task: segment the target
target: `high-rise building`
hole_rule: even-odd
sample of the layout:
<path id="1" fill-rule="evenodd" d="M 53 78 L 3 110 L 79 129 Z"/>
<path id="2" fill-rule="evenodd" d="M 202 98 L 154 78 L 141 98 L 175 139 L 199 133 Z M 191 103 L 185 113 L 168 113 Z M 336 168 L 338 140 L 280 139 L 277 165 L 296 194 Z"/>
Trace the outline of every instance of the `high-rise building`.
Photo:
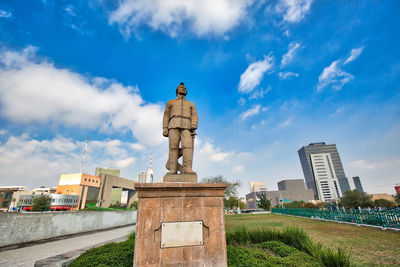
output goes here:
<path id="1" fill-rule="evenodd" d="M 315 195 L 317 195 L 320 200 L 327 201 L 333 200 L 342 197 L 345 191 L 350 190 L 350 186 L 346 176 L 345 175 L 341 160 L 335 144 L 326 145 L 325 142 L 319 142 L 317 143 L 312 143 L 299 149 L 298 152 L 304 175 L 306 183 L 308 189 L 312 189 Z"/>
<path id="2" fill-rule="evenodd" d="M 138 182 L 143 183 L 153 183 L 153 177 L 154 175 L 152 167 L 152 155 L 150 155 L 150 160 L 148 170 L 147 168 L 146 172 L 142 172 L 138 174 Z"/>
<path id="3" fill-rule="evenodd" d="M 249 182 L 250 192 L 254 192 L 267 191 L 267 188 L 265 184 L 261 181 L 251 181 Z"/>
<path id="4" fill-rule="evenodd" d="M 364 192 L 360 179 L 358 176 L 353 177 L 351 178 L 354 184 L 355 188 L 353 190 L 355 189 L 359 191 L 360 192 Z"/>

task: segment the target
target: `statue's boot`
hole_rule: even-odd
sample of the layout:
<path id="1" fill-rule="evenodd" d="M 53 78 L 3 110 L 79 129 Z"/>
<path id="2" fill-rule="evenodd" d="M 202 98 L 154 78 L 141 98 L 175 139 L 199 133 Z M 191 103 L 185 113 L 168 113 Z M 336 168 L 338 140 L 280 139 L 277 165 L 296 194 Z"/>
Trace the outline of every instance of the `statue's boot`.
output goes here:
<path id="1" fill-rule="evenodd" d="M 178 149 L 170 149 L 169 154 L 169 159 L 168 163 L 169 167 L 169 172 L 166 174 L 177 174 L 178 168 Z"/>
<path id="2" fill-rule="evenodd" d="M 196 174 L 192 169 L 192 162 L 193 152 L 191 148 L 186 148 L 184 149 L 183 150 L 183 172 L 187 174 Z"/>

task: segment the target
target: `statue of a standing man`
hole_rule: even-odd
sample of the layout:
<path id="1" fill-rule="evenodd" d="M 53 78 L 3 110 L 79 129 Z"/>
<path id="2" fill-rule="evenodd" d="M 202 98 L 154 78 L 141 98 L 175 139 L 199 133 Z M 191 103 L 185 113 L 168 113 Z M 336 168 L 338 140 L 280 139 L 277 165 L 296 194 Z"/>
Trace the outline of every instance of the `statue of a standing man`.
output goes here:
<path id="1" fill-rule="evenodd" d="M 186 99 L 187 89 L 182 81 L 176 89 L 177 98 L 167 102 L 164 113 L 163 122 L 163 134 L 165 137 L 169 137 L 169 158 L 167 164 L 168 174 L 177 174 L 178 170 L 182 173 L 195 175 L 196 173 L 192 169 L 192 164 L 193 156 L 195 131 L 197 128 L 198 118 L 194 103 L 190 102 Z M 178 159 L 182 154 L 182 166 L 178 163 Z"/>

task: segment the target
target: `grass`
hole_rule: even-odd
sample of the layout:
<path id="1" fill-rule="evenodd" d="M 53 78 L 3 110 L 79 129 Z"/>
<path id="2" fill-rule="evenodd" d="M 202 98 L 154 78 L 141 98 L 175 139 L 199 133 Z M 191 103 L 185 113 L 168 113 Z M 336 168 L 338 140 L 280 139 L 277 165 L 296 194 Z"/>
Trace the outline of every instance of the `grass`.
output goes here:
<path id="1" fill-rule="evenodd" d="M 133 266 L 133 261 L 135 237 L 135 233 L 133 232 L 126 241 L 118 243 L 110 243 L 100 247 L 89 249 L 67 266 L 70 267 L 96 267 L 100 266 L 104 267 L 109 266 L 116 267 L 120 267 Z"/>
<path id="2" fill-rule="evenodd" d="M 278 230 L 282 230 L 284 227 L 297 226 L 302 228 L 313 241 L 321 243 L 323 247 L 330 248 L 337 252 L 337 248 L 343 248 L 339 253 L 347 252 L 351 254 L 352 262 L 359 266 L 394 265 L 400 265 L 400 232 L 384 231 L 378 229 L 367 227 L 359 227 L 352 225 L 342 224 L 281 215 L 269 214 L 262 214 L 258 215 L 234 215 L 226 216 L 226 232 L 232 232 L 237 227 L 244 224 L 248 230 L 254 230 L 266 227 Z"/>
<path id="3" fill-rule="evenodd" d="M 86 204 L 86 209 L 82 209 L 79 211 L 108 211 L 125 210 L 133 210 L 128 208 L 122 207 L 108 207 L 110 208 L 97 207 L 95 203 L 90 203 Z"/>
<path id="4" fill-rule="evenodd" d="M 228 263 L 233 266 L 346 266 L 350 264 L 349 254 L 351 254 L 351 263 L 360 266 L 382 266 L 387 265 L 400 266 L 400 232 L 385 231 L 367 227 L 359 227 L 352 225 L 334 223 L 295 217 L 271 214 L 261 215 L 236 215 L 226 216 L 226 231 Z M 134 240 L 134 232 L 127 241 L 119 243 L 111 243 L 104 246 L 88 250 L 79 257 L 69 266 L 73 267 L 80 266 L 133 266 Z"/>
<path id="5" fill-rule="evenodd" d="M 350 258 L 348 254 L 339 248 L 334 250 L 329 248 L 325 248 L 319 243 L 312 241 L 308 235 L 300 228 L 291 226 L 278 230 L 270 228 L 262 228 L 249 230 L 244 226 L 239 226 L 232 232 L 228 232 L 226 235 L 226 240 L 228 245 L 244 246 L 250 246 L 254 244 L 261 244 L 262 248 L 271 250 L 274 253 L 280 257 L 284 257 L 289 256 L 296 251 L 304 256 L 297 255 L 294 262 L 288 263 L 289 258 L 285 259 L 286 265 L 291 265 L 298 260 L 297 258 L 305 258 L 304 255 L 308 253 L 308 259 L 304 263 L 313 266 L 326 266 L 330 267 L 343 266 L 351 266 Z M 278 258 L 278 263 L 282 259 Z"/>

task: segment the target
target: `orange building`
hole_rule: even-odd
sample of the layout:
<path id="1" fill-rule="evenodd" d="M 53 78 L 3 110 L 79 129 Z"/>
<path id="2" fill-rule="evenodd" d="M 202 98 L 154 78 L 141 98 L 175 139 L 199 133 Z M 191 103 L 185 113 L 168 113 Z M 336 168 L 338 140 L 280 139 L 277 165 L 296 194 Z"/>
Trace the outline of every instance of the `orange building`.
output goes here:
<path id="1" fill-rule="evenodd" d="M 79 198 L 77 209 L 82 209 L 86 207 L 86 203 L 96 203 L 98 195 L 101 182 L 101 178 L 97 176 L 81 173 L 75 173 L 73 174 L 62 174 L 57 187 L 56 194 L 76 195 L 80 197 Z"/>

